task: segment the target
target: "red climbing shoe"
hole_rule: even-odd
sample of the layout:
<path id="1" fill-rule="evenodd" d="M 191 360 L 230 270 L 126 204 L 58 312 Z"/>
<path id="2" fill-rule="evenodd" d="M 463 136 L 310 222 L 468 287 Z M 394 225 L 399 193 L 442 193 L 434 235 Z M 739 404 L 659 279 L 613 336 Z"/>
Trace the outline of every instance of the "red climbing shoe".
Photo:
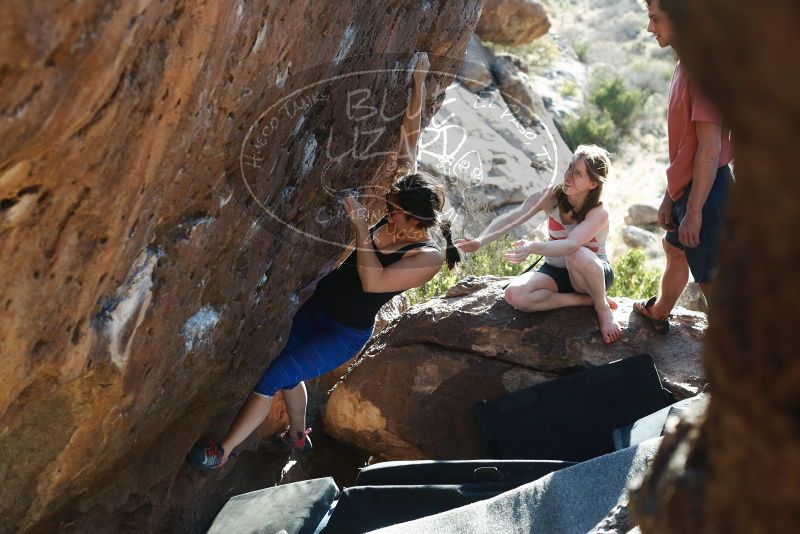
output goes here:
<path id="1" fill-rule="evenodd" d="M 293 440 L 289 435 L 290 430 L 288 429 L 280 433 L 276 433 L 271 436 L 268 448 L 273 452 L 280 453 L 289 452 L 294 450 L 303 453 L 308 452 L 312 450 L 312 443 L 308 435 L 313 429 L 308 428 L 302 432 L 296 432 L 296 436 Z"/>
<path id="2" fill-rule="evenodd" d="M 220 445 L 212 441 L 205 447 L 194 447 L 187 456 L 187 462 L 193 467 L 200 470 L 208 470 L 220 468 L 226 463 L 227 458 L 224 459 L 224 450 Z"/>

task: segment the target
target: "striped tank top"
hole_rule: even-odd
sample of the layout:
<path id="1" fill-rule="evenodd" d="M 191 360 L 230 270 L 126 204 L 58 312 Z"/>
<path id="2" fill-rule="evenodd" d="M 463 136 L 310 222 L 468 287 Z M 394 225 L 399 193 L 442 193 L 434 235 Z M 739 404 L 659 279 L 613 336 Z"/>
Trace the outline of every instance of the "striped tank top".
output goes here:
<path id="1" fill-rule="evenodd" d="M 570 224 L 566 224 L 562 221 L 558 204 L 549 212 L 548 219 L 549 240 L 564 240 L 577 225 L 577 223 Z M 608 261 L 606 253 L 606 243 L 609 232 L 609 227 L 608 225 L 587 243 L 583 245 L 597 254 L 601 260 Z M 566 268 L 566 261 L 564 256 L 545 256 L 545 262 L 553 266 L 561 268 Z"/>

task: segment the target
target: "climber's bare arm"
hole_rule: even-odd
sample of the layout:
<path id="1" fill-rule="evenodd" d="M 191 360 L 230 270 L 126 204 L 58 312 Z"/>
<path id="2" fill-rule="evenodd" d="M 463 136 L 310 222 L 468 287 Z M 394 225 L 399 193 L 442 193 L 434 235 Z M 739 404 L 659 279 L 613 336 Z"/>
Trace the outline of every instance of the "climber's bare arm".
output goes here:
<path id="1" fill-rule="evenodd" d="M 363 290 L 368 293 L 378 293 L 400 291 L 422 286 L 439 272 L 443 259 L 442 253 L 435 248 L 426 246 L 406 252 L 402 259 L 387 267 L 383 266 L 377 257 L 368 225 L 364 207 L 354 197 L 349 197 L 344 200 L 345 209 L 356 231 L 357 267 Z"/>
<path id="2" fill-rule="evenodd" d="M 483 246 L 499 238 L 514 228 L 519 226 L 527 221 L 544 208 L 552 206 L 554 199 L 551 187 L 529 195 L 521 205 L 515 209 L 494 219 L 477 238 L 459 239 L 455 241 L 456 246 L 463 252 L 474 252 Z"/>
<path id="3" fill-rule="evenodd" d="M 365 238 L 358 248 L 358 270 L 363 290 L 368 293 L 376 293 L 402 291 L 413 288 L 420 287 L 433 278 L 440 270 L 443 260 L 442 253 L 431 247 L 425 247 L 407 252 L 402 259 L 387 267 L 383 267 L 380 263 L 371 244 L 368 230 Z"/>
<path id="4" fill-rule="evenodd" d="M 422 106 L 425 99 L 425 79 L 430 65 L 427 53 L 418 51 L 415 69 L 412 75 L 412 91 L 410 101 L 403 119 L 399 151 L 397 160 L 398 164 L 410 168 L 412 173 L 416 171 L 416 161 L 417 145 L 421 130 Z"/>
<path id="5" fill-rule="evenodd" d="M 531 254 L 535 254 L 547 256 L 565 256 L 575 252 L 588 243 L 602 230 L 608 227 L 609 214 L 601 204 L 593 208 L 587 214 L 585 219 L 574 228 L 565 239 L 553 240 L 542 242 L 538 242 L 522 240 L 518 241 L 513 244 L 514 249 L 507 252 L 503 257 L 513 263 L 518 263 Z"/>

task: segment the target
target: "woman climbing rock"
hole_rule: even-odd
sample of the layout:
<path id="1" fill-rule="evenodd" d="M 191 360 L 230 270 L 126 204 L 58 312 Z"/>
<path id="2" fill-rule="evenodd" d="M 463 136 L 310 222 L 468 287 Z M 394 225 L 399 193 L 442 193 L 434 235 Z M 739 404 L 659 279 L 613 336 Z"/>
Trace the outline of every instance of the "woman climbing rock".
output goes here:
<path id="1" fill-rule="evenodd" d="M 271 437 L 271 447 L 276 451 L 309 450 L 312 446 L 306 422 L 307 392 L 304 382 L 337 368 L 358 353 L 370 337 L 375 317 L 381 307 L 398 293 L 424 284 L 437 274 L 445 257 L 432 239 L 430 230 L 438 227 L 447 242 L 446 261 L 451 269 L 461 258 L 451 239 L 449 221 L 441 219 L 446 197 L 443 188 L 434 178 L 416 170 L 416 146 L 419 135 L 422 103 L 424 99 L 424 82 L 429 66 L 427 54 L 419 53 L 412 77 L 413 85 L 411 99 L 404 118 L 396 163 L 396 176 L 386 196 L 386 216 L 370 228 L 366 209 L 352 196 L 344 199 L 345 211 L 356 232 L 356 247 L 343 263 L 320 280 L 311 296 L 294 317 L 288 342 L 252 390 L 222 441 L 192 449 L 187 458 L 190 464 L 202 470 L 222 467 L 234 449 L 250 435 L 268 415 L 275 393 L 282 390 L 289 420 L 289 428 Z"/>
<path id="2" fill-rule="evenodd" d="M 517 241 L 504 257 L 512 263 L 519 263 L 532 253 L 545 256 L 545 264 L 534 272 L 525 273 L 513 279 L 504 292 L 507 302 L 519 310 L 530 312 L 573 306 L 593 305 L 596 311 L 602 337 L 607 345 L 620 338 L 619 325 L 615 322 L 612 311 L 617 305 L 605 295 L 613 281 L 614 275 L 606 254 L 605 246 L 609 231 L 609 216 L 601 201 L 603 186 L 612 171 L 608 151 L 593 145 L 578 146 L 564 177 L 563 183 L 530 195 L 520 207 L 494 220 L 478 238 L 457 240 L 456 245 L 464 252 L 473 252 L 528 220 L 541 210 L 548 212 L 549 242 Z"/>

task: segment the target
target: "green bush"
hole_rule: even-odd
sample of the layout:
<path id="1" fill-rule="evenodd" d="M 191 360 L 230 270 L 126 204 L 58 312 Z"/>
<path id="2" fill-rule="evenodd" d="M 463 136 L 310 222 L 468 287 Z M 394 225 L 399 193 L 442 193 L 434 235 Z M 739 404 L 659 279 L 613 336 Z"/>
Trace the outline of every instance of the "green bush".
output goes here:
<path id="1" fill-rule="evenodd" d="M 619 135 L 608 113 L 602 113 L 590 108 L 584 110 L 581 114 L 575 117 L 569 117 L 564 121 L 561 129 L 565 141 L 573 152 L 580 144 L 595 144 L 603 147 L 612 152 L 616 151 L 619 146 Z"/>
<path id="2" fill-rule="evenodd" d="M 521 264 L 512 264 L 503 259 L 503 253 L 512 248 L 511 244 L 516 240 L 507 236 L 488 244 L 472 254 L 462 255 L 462 262 L 451 271 L 444 265 L 437 275 L 422 287 L 406 291 L 404 295 L 411 306 L 442 295 L 460 280 L 468 276 L 494 275 L 499 276 L 515 276 L 521 273 L 537 257 L 533 256 Z"/>
<path id="3" fill-rule="evenodd" d="M 588 57 L 589 45 L 584 42 L 574 42 L 572 45 L 574 51 L 575 51 L 578 61 L 584 64 L 588 64 Z"/>
<path id="4" fill-rule="evenodd" d="M 598 80 L 589 100 L 603 113 L 607 113 L 617 130 L 624 135 L 629 134 L 643 106 L 644 98 L 641 92 L 629 89 L 624 81 L 617 76 Z"/>
<path id="5" fill-rule="evenodd" d="M 578 86 L 576 82 L 572 80 L 568 80 L 561 84 L 560 91 L 561 94 L 566 97 L 573 97 L 577 95 L 579 90 Z"/>
<path id="6" fill-rule="evenodd" d="M 639 249 L 629 249 L 626 253 L 612 261 L 613 268 L 615 276 L 615 280 L 608 293 L 611 296 L 629 297 L 635 299 L 643 299 L 658 294 L 660 285 L 661 274 L 660 270 L 647 268 L 645 264 L 645 253 Z"/>
<path id="7" fill-rule="evenodd" d="M 597 76 L 593 82 L 589 98 L 590 104 L 577 116 L 568 118 L 563 122 L 561 130 L 567 144 L 573 152 L 580 144 L 596 144 L 614 152 L 618 149 L 624 138 L 630 134 L 636 121 L 640 115 L 646 98 L 641 91 L 629 89 L 626 83 L 619 76 Z"/>

